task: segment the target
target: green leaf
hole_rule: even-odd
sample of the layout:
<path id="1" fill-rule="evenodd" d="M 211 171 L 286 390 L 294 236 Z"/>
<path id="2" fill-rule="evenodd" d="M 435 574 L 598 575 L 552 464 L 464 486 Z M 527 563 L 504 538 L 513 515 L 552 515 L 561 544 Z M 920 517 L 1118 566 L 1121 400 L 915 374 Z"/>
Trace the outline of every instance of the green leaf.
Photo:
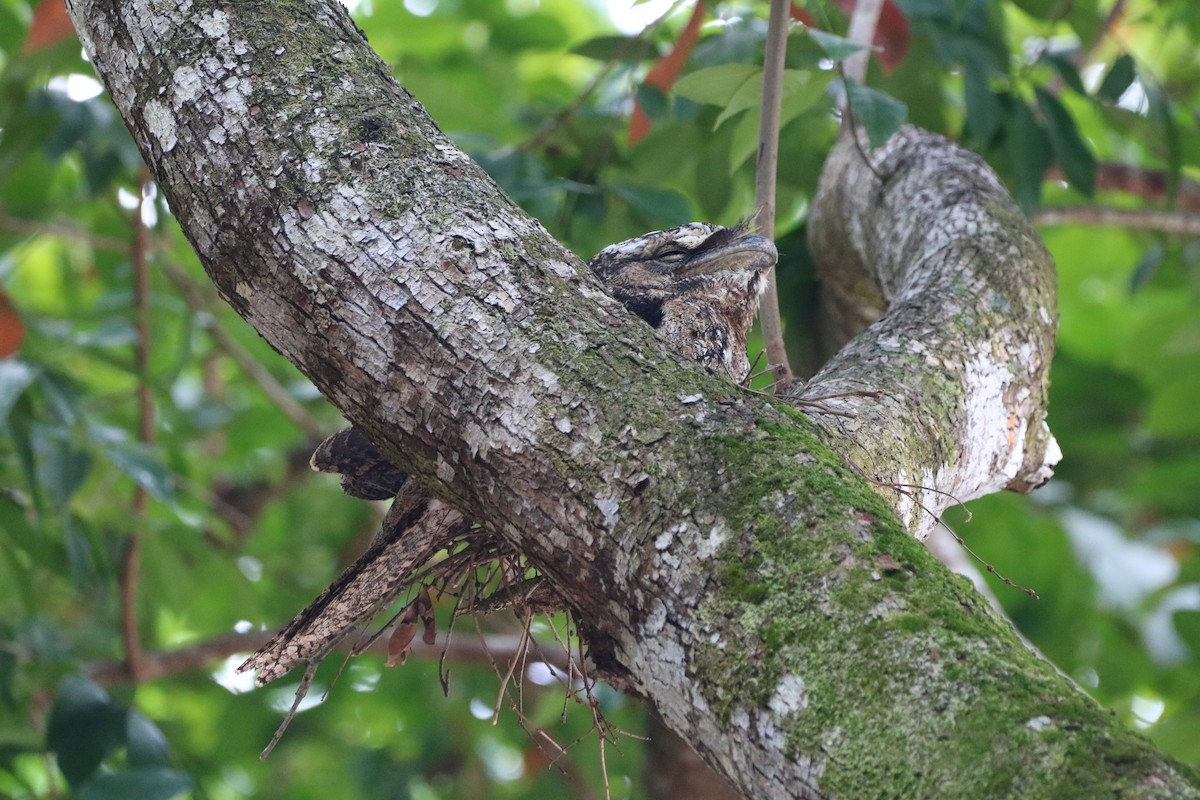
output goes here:
<path id="1" fill-rule="evenodd" d="M 572 53 L 604 62 L 615 61 L 642 61 L 657 57 L 658 52 L 653 42 L 637 37 L 611 36 L 600 36 L 581 43 L 570 49 Z"/>
<path id="2" fill-rule="evenodd" d="M 810 27 L 807 31 L 809 35 L 826 53 L 833 61 L 841 61 L 853 54 L 868 48 L 868 46 L 857 43 L 843 37 Z"/>
<path id="3" fill-rule="evenodd" d="M 1071 4 L 1063 3 L 1059 0 L 1014 0 L 1014 5 L 1023 10 L 1031 16 L 1042 19 L 1059 19 L 1065 14 Z"/>
<path id="4" fill-rule="evenodd" d="M 78 800 L 165 800 L 170 800 L 191 789 L 193 780 L 184 773 L 164 767 L 144 767 L 119 771 L 98 776 L 80 788 L 77 794 Z"/>
<path id="5" fill-rule="evenodd" d="M 966 110 L 966 122 L 974 139 L 983 145 L 989 143 L 999 130 L 1001 111 L 1000 102 L 990 88 L 985 66 L 980 59 L 968 59 L 964 65 L 963 75 Z"/>
<path id="6" fill-rule="evenodd" d="M 1013 195 L 1024 212 L 1030 215 L 1039 207 L 1045 173 L 1050 163 L 1050 139 L 1027 105 L 1019 98 L 1010 98 L 1010 107 L 1004 140 L 1005 150 L 1013 175 Z"/>
<path id="7" fill-rule="evenodd" d="M 125 743 L 126 709 L 113 702 L 103 690 L 82 676 L 69 676 L 60 683 L 55 695 L 47 731 L 47 748 L 55 753 L 60 769 L 72 785 L 77 785 L 94 773 L 104 759 Z"/>
<path id="8" fill-rule="evenodd" d="M 1161 241 L 1154 243 L 1138 262 L 1130 279 L 1130 293 L 1136 292 L 1145 286 L 1157 272 L 1159 267 L 1162 263 L 1166 254 L 1166 249 Z"/>
<path id="9" fill-rule="evenodd" d="M 5 423 L 16 401 L 35 379 L 39 371 L 34 367 L 22 361 L 11 359 L 9 360 L 0 360 L 0 427 Z"/>
<path id="10" fill-rule="evenodd" d="M 620 183 L 611 183 L 609 188 L 653 224 L 670 225 L 680 224 L 692 218 L 691 206 L 683 196 L 673 190 Z"/>
<path id="11" fill-rule="evenodd" d="M 728 169 L 713 166 L 728 163 L 730 143 L 729 136 L 721 134 L 708 137 L 703 147 L 702 154 L 695 164 L 695 181 L 698 192 L 697 199 L 705 218 L 710 219 L 718 219 L 729 204 L 732 195 L 733 183 Z"/>
<path id="12" fill-rule="evenodd" d="M 738 89 L 717 118 L 713 126 L 714 130 L 718 128 L 728 119 L 746 109 L 760 107 L 762 91 L 761 80 L 761 71 L 746 80 Z"/>
<path id="13" fill-rule="evenodd" d="M 1080 135 L 1073 119 L 1057 98 L 1039 87 L 1034 87 L 1038 106 L 1047 125 L 1047 129 L 1055 157 L 1071 184 L 1086 196 L 1091 196 L 1094 191 L 1096 164 L 1094 156 Z"/>
<path id="14" fill-rule="evenodd" d="M 646 84 L 640 84 L 636 91 L 637 99 L 644 112 L 651 120 L 660 121 L 667 117 L 670 109 L 667 97 L 656 87 Z"/>
<path id="15" fill-rule="evenodd" d="M 70 437 L 70 431 L 60 427 L 35 423 L 32 432 L 34 451 L 38 457 L 36 463 L 39 485 L 47 491 L 53 508 L 65 508 L 86 478 L 91 465 L 91 458 L 88 453 L 76 446 Z"/>
<path id="16" fill-rule="evenodd" d="M 110 317 L 105 319 L 96 327 L 75 332 L 72 338 L 74 344 L 83 347 L 94 347 L 105 349 L 124 348 L 137 341 L 137 330 L 131 320 L 114 317 Z"/>
<path id="17" fill-rule="evenodd" d="M 1063 55 L 1056 53 L 1047 53 L 1042 60 L 1051 66 L 1058 74 L 1066 84 L 1070 88 L 1082 97 L 1087 95 L 1077 68 L 1070 60 Z"/>
<path id="18" fill-rule="evenodd" d="M 1144 75 L 1140 75 L 1139 80 L 1146 94 L 1148 106 L 1148 114 L 1156 129 L 1162 131 L 1163 142 L 1166 152 L 1168 179 L 1167 193 L 1169 201 L 1173 201 L 1177 193 L 1182 165 L 1182 153 L 1171 101 L 1158 83 Z"/>
<path id="19" fill-rule="evenodd" d="M 1116 103 L 1132 84 L 1136 76 L 1134 59 L 1128 54 L 1124 54 L 1115 61 L 1103 80 L 1096 92 L 1097 97 L 1111 102 Z"/>
<path id="20" fill-rule="evenodd" d="M 169 762 L 169 747 L 165 736 L 149 719 L 137 711 L 132 709 L 128 712 L 126 722 L 127 756 L 128 763 L 135 767 L 155 767 L 166 766 Z"/>
<path id="21" fill-rule="evenodd" d="M 679 95 L 696 102 L 724 107 L 747 82 L 753 82 L 761 73 L 761 68 L 752 64 L 730 63 L 695 71 L 681 78 L 675 86 L 675 92 Z"/>
<path id="22" fill-rule="evenodd" d="M 157 500 L 168 503 L 173 501 L 173 481 L 170 473 L 154 450 L 140 443 L 104 441 L 100 443 L 104 454 L 115 466 L 147 491 Z"/>
<path id="23" fill-rule="evenodd" d="M 781 116 L 781 125 L 811 106 L 824 95 L 825 85 L 822 81 L 813 80 L 813 73 L 808 70 L 785 70 L 782 77 Z M 752 75 L 735 93 L 717 119 L 714 125 L 714 130 L 729 118 L 746 109 L 760 107 L 762 90 L 761 84 L 762 74 L 760 69 L 756 74 Z"/>
<path id="24" fill-rule="evenodd" d="M 907 106 L 883 92 L 847 81 L 846 85 L 850 109 L 866 132 L 872 148 L 879 147 L 898 130 L 907 115 Z"/>

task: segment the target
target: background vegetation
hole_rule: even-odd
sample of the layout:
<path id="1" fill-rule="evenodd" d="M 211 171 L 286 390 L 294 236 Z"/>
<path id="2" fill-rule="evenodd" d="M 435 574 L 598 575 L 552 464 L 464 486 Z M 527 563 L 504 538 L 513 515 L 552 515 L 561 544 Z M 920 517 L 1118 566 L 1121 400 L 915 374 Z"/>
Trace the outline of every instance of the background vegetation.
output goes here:
<path id="1" fill-rule="evenodd" d="M 371 654 L 351 662 L 326 702 L 303 712 L 269 761 L 256 760 L 290 700 L 294 684 L 254 691 L 232 673 L 237 632 L 273 631 L 316 595 L 372 533 L 379 511 L 341 495 L 335 480 L 308 473 L 311 444 L 341 421 L 304 380 L 218 300 L 141 165 L 135 146 L 91 75 L 59 2 L 0 1 L 0 796 L 149 797 L 602 797 L 601 753 L 588 711 L 570 702 L 546 670 L 531 670 L 524 691 L 525 728 L 540 728 L 571 749 L 555 766 L 512 712 L 492 725 L 498 682 L 485 656 L 450 659 L 450 699 L 442 698 L 435 649 L 394 670 Z M 1059 267 L 1061 328 L 1049 419 L 1066 455 L 1055 480 L 1032 497 L 992 496 L 950 520 L 984 558 L 1042 599 L 998 583 L 992 588 L 1024 634 L 1088 691 L 1181 760 L 1200 763 L 1200 306 L 1200 136 L 1200 6 L 1187 0 L 898 0 L 886 3 L 867 84 L 883 94 L 855 94 L 873 125 L 904 117 L 976 149 L 1001 175 L 1041 229 Z M 612 241 L 695 218 L 730 223 L 753 212 L 753 161 L 766 3 L 637 3 L 647 22 L 635 38 L 620 32 L 603 3 L 580 0 L 376 0 L 353 11 L 372 44 L 431 114 L 521 204 L 584 258 Z M 779 281 L 793 364 L 802 372 L 820 363 L 812 323 L 818 298 L 804 242 L 807 203 L 836 132 L 839 42 L 798 24 L 789 39 L 779 182 Z M 614 797 L 642 797 L 643 742 L 622 735 L 603 750 Z M 849 2 L 805 2 L 793 16 L 824 32 L 844 36 Z M 628 731 L 645 729 L 640 704 L 602 689 L 604 714 Z M 489 619 L 482 632 L 500 653 L 516 625 Z M 328 688 L 339 665 L 332 658 L 317 680 Z M 158 655 L 188 647 L 176 663 Z"/>

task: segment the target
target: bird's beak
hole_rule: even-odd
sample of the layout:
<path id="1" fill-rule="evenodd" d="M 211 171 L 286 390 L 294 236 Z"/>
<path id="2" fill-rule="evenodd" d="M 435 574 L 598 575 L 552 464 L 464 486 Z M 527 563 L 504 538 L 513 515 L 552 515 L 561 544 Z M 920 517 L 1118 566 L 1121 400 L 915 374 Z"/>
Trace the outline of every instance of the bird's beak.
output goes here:
<path id="1" fill-rule="evenodd" d="M 676 274 L 682 277 L 723 272 L 732 272 L 744 270 L 763 271 L 775 266 L 778 256 L 776 248 L 772 242 L 756 234 L 746 234 L 730 241 L 710 247 L 702 247 Z"/>

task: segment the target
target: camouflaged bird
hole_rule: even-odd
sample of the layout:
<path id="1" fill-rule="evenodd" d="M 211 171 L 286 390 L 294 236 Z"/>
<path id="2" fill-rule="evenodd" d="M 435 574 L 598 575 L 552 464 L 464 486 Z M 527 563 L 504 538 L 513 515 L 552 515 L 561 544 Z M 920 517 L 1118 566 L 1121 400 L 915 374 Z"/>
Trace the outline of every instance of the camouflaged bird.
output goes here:
<path id="1" fill-rule="evenodd" d="M 778 254 L 772 242 L 749 231 L 747 226 L 728 227 L 691 223 L 610 245 L 588 263 L 612 296 L 661 333 L 675 351 L 742 385 L 751 371 L 746 355 L 746 340 L 766 278 L 764 273 L 774 265 Z M 327 438 L 315 451 L 311 461 L 314 470 L 340 473 L 345 492 L 364 499 L 396 498 L 368 550 L 272 640 L 239 667 L 239 671 L 258 669 L 257 684 L 264 685 L 300 663 L 314 667 L 338 642 L 369 621 L 413 583 L 413 574 L 452 542 L 470 532 L 471 524 L 461 513 L 428 494 L 380 454 L 363 433 L 353 427 Z"/>

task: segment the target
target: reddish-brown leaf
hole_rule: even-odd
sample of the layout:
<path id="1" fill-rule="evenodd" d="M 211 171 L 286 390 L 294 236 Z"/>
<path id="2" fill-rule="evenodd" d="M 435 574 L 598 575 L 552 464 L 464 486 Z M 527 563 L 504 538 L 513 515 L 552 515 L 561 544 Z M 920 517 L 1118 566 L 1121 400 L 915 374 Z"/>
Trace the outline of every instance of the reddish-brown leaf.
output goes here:
<path id="1" fill-rule="evenodd" d="M 24 325 L 13 304 L 4 291 L 0 289 L 0 358 L 6 358 L 19 352 L 24 336 Z"/>
<path id="2" fill-rule="evenodd" d="M 671 89 L 681 73 L 699 37 L 699 33 L 706 14 L 705 2 L 696 3 L 691 17 L 679 36 L 672 50 L 657 61 L 648 72 L 643 83 L 666 93 Z M 634 108 L 630 123 L 628 143 L 633 146 L 651 131 L 652 123 L 635 97 Z"/>
<path id="3" fill-rule="evenodd" d="M 907 55 L 909 49 L 910 35 L 906 19 L 902 11 L 893 0 L 884 0 L 876 28 L 873 44 L 881 49 L 872 53 L 879 61 L 885 73 L 889 73 L 899 65 Z M 836 4 L 845 14 L 852 15 L 858 0 L 835 0 Z"/>
<path id="4" fill-rule="evenodd" d="M 52 45 L 67 38 L 75 35 L 74 27 L 68 15 L 64 0 L 42 0 L 35 10 L 27 38 L 23 47 L 23 53 L 27 54 Z"/>

